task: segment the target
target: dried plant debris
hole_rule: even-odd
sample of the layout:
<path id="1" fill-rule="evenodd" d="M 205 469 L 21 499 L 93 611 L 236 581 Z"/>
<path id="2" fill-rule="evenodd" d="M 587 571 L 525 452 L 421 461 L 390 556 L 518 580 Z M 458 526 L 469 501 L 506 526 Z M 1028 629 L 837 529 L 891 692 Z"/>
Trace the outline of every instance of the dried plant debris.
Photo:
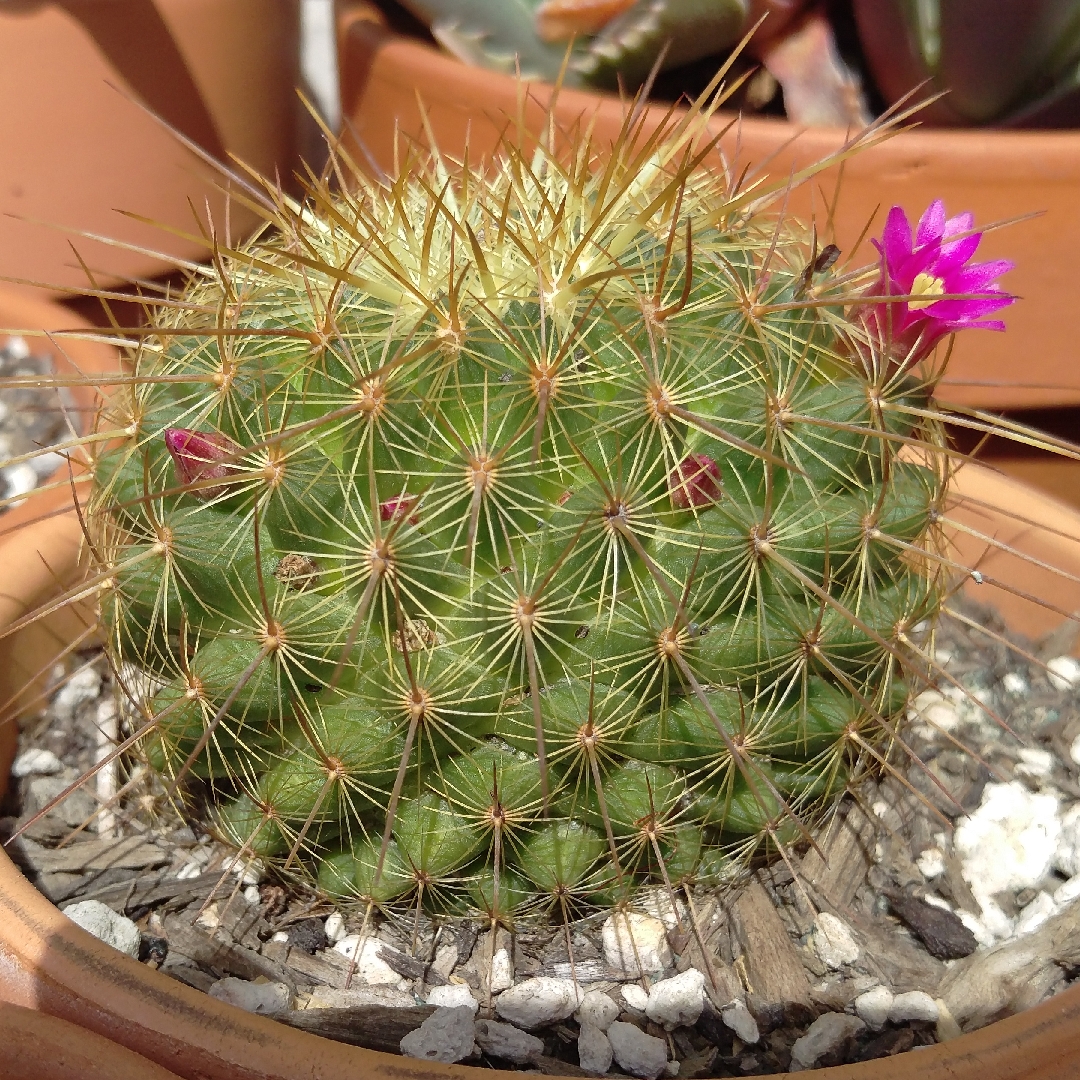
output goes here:
<path id="1" fill-rule="evenodd" d="M 522 921 L 494 927 L 413 910 L 348 910 L 246 858 L 181 820 L 138 763 L 122 757 L 56 805 L 51 802 L 131 729 L 134 713 L 99 653 L 79 654 L 55 672 L 47 710 L 24 730 L 3 821 L 8 851 L 33 881 L 86 929 L 179 981 L 312 1033 L 387 1052 L 408 1052 L 564 1075 L 616 1073 L 701 1077 L 757 1074 L 859 1061 L 907 1051 L 1024 1009 L 1065 987 L 1080 967 L 1080 691 L 1080 664 L 1061 654 L 1062 642 L 1016 652 L 992 614 L 964 605 L 941 625 L 933 644 L 948 677 L 914 701 L 907 736 L 923 762 L 864 785 L 819 832 L 801 858 L 764 867 L 723 892 L 647 889 L 628 907 L 561 926 Z"/>

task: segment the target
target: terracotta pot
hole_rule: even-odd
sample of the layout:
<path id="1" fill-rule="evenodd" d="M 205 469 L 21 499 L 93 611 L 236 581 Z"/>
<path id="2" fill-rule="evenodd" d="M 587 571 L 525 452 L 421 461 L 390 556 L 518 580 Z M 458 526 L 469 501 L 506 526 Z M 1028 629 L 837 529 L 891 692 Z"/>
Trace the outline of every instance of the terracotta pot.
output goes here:
<path id="1" fill-rule="evenodd" d="M 70 249 L 71 235 L 41 223 L 85 231 L 148 249 L 142 252 L 80 239 L 75 243 L 100 284 L 156 275 L 174 268 L 173 259 L 200 259 L 207 246 L 117 212 L 139 215 L 169 229 L 200 234 L 191 206 L 204 216 L 207 199 L 218 233 L 225 233 L 225 198 L 216 187 L 221 178 L 171 135 L 162 120 L 222 161 L 231 152 L 266 175 L 288 175 L 292 166 L 296 109 L 297 11 L 295 0 L 13 0 L 0 5 L 0 142 L 0 276 L 69 287 L 85 287 L 88 278 Z M 234 202 L 229 211 L 229 227 L 235 235 L 250 230 L 257 220 L 251 211 Z"/>
<path id="2" fill-rule="evenodd" d="M 980 226 L 1035 211 L 1043 215 L 986 236 L 979 257 L 1014 259 L 1017 268 L 1003 282 L 1024 300 L 1004 312 L 1008 333 L 975 332 L 958 338 L 939 396 L 950 403 L 1006 408 L 1080 403 L 1080 369 L 1074 361 L 1074 330 L 1064 313 L 1074 308 L 1074 267 L 1080 246 L 1080 215 L 1075 211 L 1080 182 L 1080 132 L 905 131 L 845 163 L 836 220 L 836 243 L 859 264 L 877 258 L 868 241 L 851 251 L 876 210 L 875 231 L 883 225 L 883 209 L 896 202 L 916 216 L 935 198 L 942 198 L 949 213 L 972 210 Z M 509 118 L 517 116 L 520 88 L 512 78 L 466 66 L 417 41 L 394 36 L 373 21 L 369 6 L 345 7 L 339 22 L 344 136 L 355 161 L 392 168 L 395 133 L 427 142 L 421 107 L 440 150 L 459 157 L 468 139 L 472 159 L 493 149 Z M 719 140 L 737 174 L 746 163 L 762 167 L 772 176 L 784 176 L 827 155 L 845 142 L 846 132 L 826 129 L 804 130 L 775 119 L 744 119 Z M 615 138 L 624 119 L 623 105 L 617 98 L 583 91 L 561 91 L 554 110 L 559 125 L 567 130 L 580 120 L 592 124 L 595 143 L 601 148 Z M 787 208 L 805 219 L 814 211 L 821 226 L 841 170 L 834 168 L 793 192 Z M 553 88 L 530 83 L 525 130 L 538 132 Z M 669 113 L 664 105 L 646 111 L 646 126 L 655 126 Z M 717 131 L 737 118 L 721 114 L 712 126 Z"/>
<path id="3" fill-rule="evenodd" d="M 176 1076 L 145 1058 L 68 1022 L 37 1011 L 6 1003 L 0 1003 L 0 1044 L 3 1048 L 2 1067 L 4 1080 L 70 1080 L 73 1076 L 85 1080 L 176 1080 Z"/>
<path id="4" fill-rule="evenodd" d="M 32 888 L 6 857 L 0 854 L 0 998 L 80 1025 L 147 1057 L 188 1080 L 334 1080 L 354 1076 L 386 1080 L 443 1080 L 491 1077 L 491 1071 L 411 1061 L 322 1040 L 263 1017 L 239 1011 L 152 970 L 90 937 Z M 1080 989 L 1079 985 L 1033 1009 L 956 1040 L 914 1053 L 814 1073 L 824 1080 L 1062 1080 L 1075 1076 L 1080 1053 Z M 1080 513 L 1033 494 L 1014 482 L 976 466 L 962 470 L 956 485 L 969 502 L 968 509 L 949 516 L 965 527 L 997 535 L 1080 578 L 1080 538 Z M 80 530 L 72 514 L 38 521 L 0 545 L 0 635 L 17 617 L 78 581 Z M 1024 563 L 1018 556 L 1002 555 L 986 568 L 988 590 L 991 577 L 1072 608 L 1080 607 L 1080 583 L 1064 582 L 1076 595 L 1063 591 L 1063 579 L 1043 565 Z M 0 637 L 0 680 L 11 680 L 12 659 L 23 633 Z M 1009 617 L 1032 629 L 1032 613 L 1002 605 Z M 37 661 L 47 661 L 66 640 L 60 632 Z M 1039 632 L 1050 630 L 1060 617 L 1044 608 Z M 0 726 L 0 742 L 14 743 L 15 725 Z M 1009 507 L 1015 518 L 993 507 Z"/>

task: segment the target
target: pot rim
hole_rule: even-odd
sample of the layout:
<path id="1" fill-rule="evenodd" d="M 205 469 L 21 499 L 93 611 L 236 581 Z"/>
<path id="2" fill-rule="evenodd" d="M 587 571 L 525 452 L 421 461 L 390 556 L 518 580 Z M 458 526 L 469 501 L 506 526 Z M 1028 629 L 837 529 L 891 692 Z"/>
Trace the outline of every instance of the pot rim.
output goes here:
<path id="1" fill-rule="evenodd" d="M 921 158 L 938 156 L 945 150 L 958 167 L 1005 167 L 1007 174 L 1030 176 L 1034 172 L 1047 179 L 1074 179 L 1080 150 L 1080 129 L 991 129 L 962 127 L 930 127 L 920 124 L 916 115 L 911 125 L 901 130 L 902 138 L 890 138 L 877 149 L 899 161 L 919 161 L 924 169 L 929 163 Z M 511 75 L 467 65 L 425 41 L 389 30 L 377 9 L 363 0 L 346 5 L 338 21 L 340 56 L 356 47 L 365 57 L 342 88 L 343 112 L 361 97 L 374 55 L 389 48 L 399 55 L 403 66 L 421 65 L 428 70 L 431 85 L 455 88 L 459 85 L 487 85 L 495 119 L 506 122 L 498 103 L 518 96 L 518 80 Z M 741 135 L 752 141 L 763 140 L 774 146 L 795 137 L 811 161 L 824 156 L 852 138 L 850 128 L 801 126 L 781 117 L 736 114 L 722 109 L 716 114 L 726 124 L 737 117 Z M 627 109 L 626 101 L 610 91 L 575 86 L 558 90 L 559 114 L 588 113 L 607 120 L 609 114 L 621 120 Z M 525 94 L 544 108 L 555 92 L 555 86 L 541 79 L 520 80 Z M 673 106 L 666 102 L 646 104 L 645 111 L 659 119 L 668 116 Z M 685 109 L 681 101 L 673 107 Z M 347 72 L 350 64 L 339 65 Z"/>
<path id="2" fill-rule="evenodd" d="M 112 949 L 79 928 L 31 886 L 5 855 L 0 853 L 0 998 L 73 1022 L 193 1080 L 295 1080 L 360 1075 L 377 1080 L 479 1080 L 493 1075 L 490 1069 L 415 1061 L 322 1039 L 267 1018 L 242 1011 L 177 982 Z M 819 1070 L 820 1080 L 1066 1080 L 1080 1057 L 1080 988 L 1078 984 L 1036 1007 L 946 1043 L 891 1058 Z M 78 575 L 81 532 L 74 514 L 39 520 L 0 546 L 0 593 L 19 600 L 22 609 L 40 603 Z M 979 465 L 960 470 L 956 487 L 980 500 L 1029 514 L 1037 509 L 1048 536 L 1062 543 L 1057 552 L 1080 571 L 1080 544 L 1067 538 L 1080 535 L 1080 513 Z M 11 609 L 0 613 L 0 632 L 11 622 Z M 50 576 L 31 572 L 43 562 L 52 567 Z M 9 644 L 0 639 L 0 663 Z M 1015 517 L 1005 523 L 1015 529 Z"/>
<path id="3" fill-rule="evenodd" d="M 1057 316 L 1072 305 L 1071 282 L 1060 270 L 1072 265 L 1080 239 L 1080 221 L 1075 212 L 1075 193 L 1080 185 L 1080 131 L 929 129 L 914 122 L 794 188 L 784 212 L 816 225 L 856 265 L 877 260 L 868 239 L 891 203 L 903 204 L 915 218 L 932 199 L 943 198 L 950 213 L 973 211 L 985 234 L 979 258 L 1008 258 L 1016 264 L 1004 287 L 1025 298 L 1003 314 L 1010 331 L 1004 335 L 985 333 L 958 339 L 937 397 L 959 405 L 998 409 L 1043 408 L 1080 404 L 1080 383 L 1067 324 Z M 503 132 L 517 132 L 516 117 L 523 112 L 526 131 L 544 131 L 549 107 L 561 131 L 589 130 L 600 156 L 618 133 L 630 104 L 610 94 L 580 89 L 555 89 L 550 83 L 532 82 L 519 87 L 512 76 L 468 66 L 421 41 L 389 32 L 365 4 L 345 9 L 338 23 L 344 149 L 360 169 L 393 171 L 396 147 L 427 146 L 432 138 L 450 158 L 460 159 L 467 144 L 472 163 L 487 158 Z M 747 179 L 790 177 L 839 150 L 850 134 L 837 128 L 802 128 L 780 118 L 744 117 L 720 110 L 709 122 L 708 135 L 715 138 L 733 177 L 747 169 Z M 683 105 L 650 104 L 641 113 L 643 133 L 683 115 Z M 1018 371 L 1013 340 L 1025 341 L 1032 361 Z M 1018 218 L 1017 207 L 1036 212 Z"/>
<path id="4" fill-rule="evenodd" d="M 35 1010 L 0 1001 L 0 1044 L 5 1047 L 4 1072 L 5 1080 L 69 1080 L 76 1076 L 81 1080 L 179 1080 L 176 1075 L 147 1059 L 93 1033 L 63 1020 Z"/>

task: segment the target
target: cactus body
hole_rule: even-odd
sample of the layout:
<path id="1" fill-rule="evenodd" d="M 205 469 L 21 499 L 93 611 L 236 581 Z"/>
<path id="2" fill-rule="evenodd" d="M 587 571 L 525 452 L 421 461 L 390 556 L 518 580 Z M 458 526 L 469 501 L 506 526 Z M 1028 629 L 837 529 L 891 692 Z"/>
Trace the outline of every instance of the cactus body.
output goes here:
<path id="1" fill-rule="evenodd" d="M 800 225 L 750 213 L 723 175 L 689 168 L 686 130 L 646 144 L 628 137 L 605 167 L 582 145 L 569 163 L 541 148 L 531 160 L 508 149 L 485 176 L 435 160 L 393 182 L 278 213 L 279 230 L 219 256 L 218 269 L 160 310 L 138 353 L 131 395 L 114 406 L 136 434 L 99 455 L 91 522 L 110 587 L 103 601 L 111 651 L 166 683 L 149 704 L 145 757 L 177 790 L 212 789 L 214 829 L 248 856 L 272 859 L 336 894 L 383 904 L 408 898 L 444 911 L 480 910 L 508 920 L 519 907 L 564 912 L 625 897 L 645 882 L 716 882 L 753 853 L 800 841 L 815 815 L 885 753 L 908 695 L 910 632 L 940 605 L 933 518 L 945 492 L 940 438 L 925 385 L 898 365 L 859 315 L 859 283 L 822 269 Z"/>

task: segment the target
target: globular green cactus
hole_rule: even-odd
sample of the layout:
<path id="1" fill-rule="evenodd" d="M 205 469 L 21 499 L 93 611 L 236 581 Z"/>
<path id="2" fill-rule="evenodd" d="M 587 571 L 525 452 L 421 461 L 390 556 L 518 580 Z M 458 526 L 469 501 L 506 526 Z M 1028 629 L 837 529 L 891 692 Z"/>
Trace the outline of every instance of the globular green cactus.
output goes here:
<path id="1" fill-rule="evenodd" d="M 320 183 L 302 206 L 278 200 L 272 230 L 235 249 L 223 245 L 183 295 L 157 304 L 112 417 L 129 436 L 98 455 L 89 521 L 110 653 L 165 684 L 147 704 L 140 749 L 164 783 L 241 853 L 311 877 L 330 895 L 511 919 L 523 910 L 568 912 L 621 901 L 646 882 L 675 886 L 724 880 L 750 857 L 800 842 L 817 813 L 887 755 L 911 690 L 923 687 L 911 654 L 913 628 L 936 615 L 942 591 L 936 520 L 948 473 L 928 379 L 911 371 L 941 333 L 973 321 L 953 292 L 971 248 L 956 222 L 923 218 L 914 255 L 897 270 L 903 230 L 892 215 L 880 272 L 840 274 L 798 223 L 755 211 L 768 190 L 741 191 L 721 172 L 698 168 L 703 117 L 698 113 L 650 136 L 631 124 L 601 159 L 583 139 L 569 153 L 504 146 L 487 173 L 431 157 L 384 186 L 357 178 L 350 193 L 332 196 Z"/>

